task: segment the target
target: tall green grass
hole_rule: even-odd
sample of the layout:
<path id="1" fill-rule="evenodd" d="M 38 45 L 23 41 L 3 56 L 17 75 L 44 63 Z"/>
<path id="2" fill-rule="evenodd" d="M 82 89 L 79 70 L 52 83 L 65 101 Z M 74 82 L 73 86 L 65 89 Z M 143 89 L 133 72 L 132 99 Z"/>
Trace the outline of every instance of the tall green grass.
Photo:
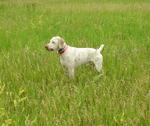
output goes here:
<path id="1" fill-rule="evenodd" d="M 11 0 L 0 1 L 0 125 L 5 126 L 73 126 L 150 126 L 150 83 L 149 78 L 150 74 L 149 67 L 150 51 L 150 3 L 146 0 L 130 0 L 126 1 L 120 0 L 86 1 L 73 0 L 69 1 L 65 0 L 61 1 L 47 0 L 42 1 L 38 0 L 25 1 L 15 0 Z M 68 79 L 63 70 L 59 62 L 59 56 L 55 53 L 48 52 L 44 49 L 44 45 L 48 42 L 50 38 L 57 35 L 62 36 L 67 42 L 70 45 L 78 47 L 88 47 L 97 48 L 103 43 L 106 45 L 102 53 L 104 58 L 104 62 L 103 66 L 104 72 L 99 74 L 96 70 L 91 68 L 87 64 L 76 69 L 74 80 Z"/>

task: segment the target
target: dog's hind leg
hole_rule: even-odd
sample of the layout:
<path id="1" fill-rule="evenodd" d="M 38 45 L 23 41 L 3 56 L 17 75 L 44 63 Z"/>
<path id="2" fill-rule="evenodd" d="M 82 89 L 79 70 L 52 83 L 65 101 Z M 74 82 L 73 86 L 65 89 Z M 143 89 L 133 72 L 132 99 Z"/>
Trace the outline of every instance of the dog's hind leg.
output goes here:
<path id="1" fill-rule="evenodd" d="M 98 72 L 101 72 L 102 70 L 102 66 L 103 58 L 101 57 L 97 57 L 94 61 L 95 67 Z"/>

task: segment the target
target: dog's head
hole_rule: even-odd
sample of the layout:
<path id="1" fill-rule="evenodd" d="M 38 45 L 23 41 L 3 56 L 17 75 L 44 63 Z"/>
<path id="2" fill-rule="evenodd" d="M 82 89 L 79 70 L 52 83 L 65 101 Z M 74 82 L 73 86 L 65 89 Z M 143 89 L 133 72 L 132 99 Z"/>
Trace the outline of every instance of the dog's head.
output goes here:
<path id="1" fill-rule="evenodd" d="M 64 39 L 58 36 L 54 37 L 53 36 L 50 40 L 50 42 L 44 47 L 49 51 L 57 51 L 62 48 L 63 48 L 65 43 Z"/>

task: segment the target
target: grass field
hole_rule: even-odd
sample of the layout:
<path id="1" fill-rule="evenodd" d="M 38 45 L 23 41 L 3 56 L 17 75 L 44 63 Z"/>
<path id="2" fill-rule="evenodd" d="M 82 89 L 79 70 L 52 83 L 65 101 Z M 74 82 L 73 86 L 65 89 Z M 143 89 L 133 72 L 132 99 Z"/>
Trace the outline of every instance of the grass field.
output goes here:
<path id="1" fill-rule="evenodd" d="M 150 42 L 150 4 L 149 0 L 80 0 L 0 0 L 0 125 L 3 126 L 150 126 Z M 63 71 L 59 61 L 59 56 L 55 53 L 48 52 L 44 49 L 44 45 L 48 42 L 50 38 L 57 35 L 62 36 L 67 42 L 70 45 L 78 47 L 87 47 L 98 48 L 102 43 L 106 44 L 102 53 L 104 58 L 104 73 L 98 74 L 96 70 L 92 69 L 87 65 L 82 66 L 77 69 L 73 80 L 68 79 Z"/>

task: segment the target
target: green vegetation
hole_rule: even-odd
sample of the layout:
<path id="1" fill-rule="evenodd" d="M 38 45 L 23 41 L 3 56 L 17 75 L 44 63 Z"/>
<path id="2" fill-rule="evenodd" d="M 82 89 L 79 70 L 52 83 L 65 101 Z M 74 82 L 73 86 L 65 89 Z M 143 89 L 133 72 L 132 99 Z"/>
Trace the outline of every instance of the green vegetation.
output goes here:
<path id="1" fill-rule="evenodd" d="M 150 4 L 149 0 L 102 0 L 45 0 L 0 0 L 0 125 L 5 126 L 150 126 L 150 82 L 149 78 L 150 74 L 150 27 Z M 102 43 L 106 44 L 102 53 L 104 57 L 104 73 L 98 73 L 87 65 L 82 66 L 77 69 L 75 75 L 75 79 L 69 80 L 65 74 L 59 62 L 59 56 L 55 53 L 50 53 L 44 49 L 44 45 L 48 42 L 50 38 L 57 35 L 59 35 L 65 39 L 69 45 L 80 47 L 89 47 L 98 48 Z"/>

